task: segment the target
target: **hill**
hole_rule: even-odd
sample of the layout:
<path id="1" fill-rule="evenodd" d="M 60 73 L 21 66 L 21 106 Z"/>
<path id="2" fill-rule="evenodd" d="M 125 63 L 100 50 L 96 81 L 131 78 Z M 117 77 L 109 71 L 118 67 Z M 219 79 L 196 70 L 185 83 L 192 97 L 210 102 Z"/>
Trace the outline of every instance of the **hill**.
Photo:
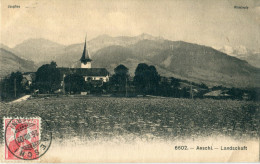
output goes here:
<path id="1" fill-rule="evenodd" d="M 244 61 L 227 55 L 212 48 L 195 44 L 177 41 L 178 42 L 167 41 L 158 43 L 153 41 L 141 41 L 131 48 L 137 50 L 134 54 L 142 56 L 156 65 L 160 66 L 173 73 L 199 83 L 203 82 L 209 85 L 215 85 L 234 86 L 239 87 L 256 86 L 259 79 L 259 69 L 255 68 Z M 150 47 L 151 43 L 157 46 L 156 50 L 152 50 L 154 46 Z M 137 47 L 143 47 L 145 52 L 139 51 Z"/>
<path id="2" fill-rule="evenodd" d="M 259 78 L 259 69 L 255 68 L 244 61 L 231 56 L 229 56 L 210 47 L 203 46 L 179 41 L 175 42 L 171 41 L 145 40 L 141 40 L 135 44 L 126 47 L 118 46 L 111 46 L 98 50 L 93 56 L 93 66 L 98 67 L 105 67 L 111 72 L 113 72 L 113 68 L 120 64 L 124 64 L 128 67 L 131 74 L 134 75 L 135 68 L 140 63 L 145 63 L 155 65 L 159 73 L 163 76 L 172 76 L 186 80 L 190 80 L 199 83 L 205 83 L 211 86 L 217 85 L 241 87 L 254 87 L 258 86 Z"/>
<path id="3" fill-rule="evenodd" d="M 252 66 L 260 68 L 260 52 L 258 51 L 247 48 L 244 46 L 230 47 L 232 46 L 224 46 L 220 48 L 218 48 L 218 50 L 227 54 L 231 56 L 233 56 L 242 60 L 244 60 L 248 62 Z"/>
<path id="4" fill-rule="evenodd" d="M 36 67 L 32 61 L 26 60 L 21 58 L 17 56 L 13 53 L 3 48 L 0 48 L 0 68 L 1 66 L 0 73 L 0 77 L 2 78 L 7 75 L 11 73 L 16 71 L 25 72 L 36 71 L 37 68 Z"/>
<path id="5" fill-rule="evenodd" d="M 14 54 L 15 54 L 14 49 L 11 48 L 1 43 L 0 44 L 0 48 L 1 48 L 10 52 Z M 16 56 L 17 56 L 17 55 L 16 54 Z"/>
<path id="6" fill-rule="evenodd" d="M 100 49 L 93 56 L 92 66 L 95 67 L 102 67 L 107 68 L 110 73 L 114 73 L 114 68 L 120 64 L 122 64 L 126 66 L 129 70 L 130 75 L 133 76 L 136 68 L 139 63 L 146 63 L 149 65 L 153 65 L 155 64 L 151 61 L 146 59 L 141 56 L 135 54 L 135 52 L 133 49 L 121 46 L 111 46 Z M 163 73 L 163 75 L 168 76 L 170 76 L 181 77 L 167 70 L 159 65 L 155 65 L 159 73 Z"/>
<path id="7" fill-rule="evenodd" d="M 20 44 L 16 45 L 13 49 L 14 52 L 20 57 L 21 57 L 34 61 L 35 63 L 39 63 L 44 61 L 48 61 L 55 60 L 58 56 L 58 55 L 63 53 L 65 52 L 64 50 L 65 46 L 51 41 L 46 39 L 38 38 L 34 39 L 30 39 L 26 40 Z"/>
<path id="8" fill-rule="evenodd" d="M 26 40 L 20 44 L 19 44 L 12 49 L 17 56 L 24 58 L 34 61 L 39 66 L 43 64 L 48 63 L 53 60 L 57 62 L 61 66 L 70 66 L 77 65 L 78 60 L 77 59 L 81 56 L 84 45 L 83 46 L 84 42 L 67 46 L 61 45 L 46 39 L 38 38 L 34 39 L 30 39 Z M 106 35 L 101 35 L 89 41 L 88 42 L 88 47 L 90 54 L 94 55 L 93 54 L 100 49 L 110 46 L 116 45 L 121 46 L 128 46 L 134 44 L 143 39 L 156 40 L 163 39 L 158 37 L 155 37 L 144 33 L 140 35 L 135 37 L 122 36 L 118 37 L 113 37 Z"/>
<path id="9" fill-rule="evenodd" d="M 28 59 L 33 61 L 39 66 L 43 64 L 48 63 L 53 60 L 57 61 L 58 65 L 65 66 L 75 66 L 78 61 L 76 57 L 80 57 L 83 49 L 83 42 L 81 43 L 64 46 L 46 39 L 37 38 L 35 39 L 29 39 L 16 46 L 12 49 L 5 49 L 16 54 L 22 58 Z M 136 36 L 132 37 L 126 36 L 112 37 L 108 35 L 101 35 L 89 41 L 88 42 L 88 47 L 89 51 L 92 56 L 99 50 L 103 48 L 116 45 L 126 47 L 133 45 L 142 40 L 159 41 L 163 42 L 168 41 L 160 37 L 155 37 L 151 35 L 143 33 L 143 34 Z M 242 46 L 234 47 L 225 46 L 216 50 L 235 57 L 247 61 L 251 65 L 259 68 L 260 54 Z M 157 50 L 154 48 L 155 52 Z"/>
<path id="10" fill-rule="evenodd" d="M 133 75 L 136 67 L 139 63 L 146 63 L 150 65 L 155 65 L 159 73 L 163 76 L 173 76 L 185 80 L 190 80 L 197 83 L 204 83 L 211 86 L 218 85 L 240 87 L 255 87 L 260 85 L 259 69 L 252 66 L 245 61 L 228 55 L 227 54 L 207 46 L 193 44 L 181 41 L 172 41 L 146 34 L 133 37 L 124 36 L 118 37 L 113 37 L 106 35 L 102 35 L 89 41 L 88 42 L 88 49 L 93 60 L 92 65 L 95 67 L 106 67 L 112 74 L 114 69 L 118 64 L 123 64 L 127 66 L 131 74 Z M 80 65 L 79 60 L 82 54 L 83 48 L 83 43 L 76 44 L 65 46 L 43 39 L 32 40 L 27 40 L 13 49 L 20 54 L 34 61 L 39 65 L 50 62 L 52 60 L 56 61 L 59 67 L 79 67 Z"/>
<path id="11" fill-rule="evenodd" d="M 246 61 L 251 65 L 255 67 L 260 68 L 260 53 L 253 53 L 246 56 L 242 57 L 238 57 L 241 59 Z"/>

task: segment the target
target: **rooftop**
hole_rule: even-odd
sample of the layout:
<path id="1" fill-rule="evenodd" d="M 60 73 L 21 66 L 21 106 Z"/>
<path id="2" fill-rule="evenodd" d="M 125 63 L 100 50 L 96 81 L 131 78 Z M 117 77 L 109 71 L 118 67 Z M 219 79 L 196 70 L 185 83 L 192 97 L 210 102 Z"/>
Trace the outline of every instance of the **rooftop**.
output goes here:
<path id="1" fill-rule="evenodd" d="M 107 69 L 103 68 L 57 68 L 60 70 L 61 74 L 77 74 L 83 76 L 105 76 L 109 75 L 109 71 L 108 73 Z"/>

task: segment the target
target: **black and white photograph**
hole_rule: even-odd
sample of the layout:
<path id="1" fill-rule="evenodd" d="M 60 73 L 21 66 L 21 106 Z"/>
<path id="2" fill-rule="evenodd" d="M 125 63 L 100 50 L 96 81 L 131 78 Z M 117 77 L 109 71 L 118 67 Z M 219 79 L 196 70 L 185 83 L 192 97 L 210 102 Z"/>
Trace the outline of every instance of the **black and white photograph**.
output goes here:
<path id="1" fill-rule="evenodd" d="M 123 163 L 236 162 L 259 162 L 260 74 L 260 1 L 256 0 L 86 0 L 0 0 L 0 131 L 0 163 Z"/>

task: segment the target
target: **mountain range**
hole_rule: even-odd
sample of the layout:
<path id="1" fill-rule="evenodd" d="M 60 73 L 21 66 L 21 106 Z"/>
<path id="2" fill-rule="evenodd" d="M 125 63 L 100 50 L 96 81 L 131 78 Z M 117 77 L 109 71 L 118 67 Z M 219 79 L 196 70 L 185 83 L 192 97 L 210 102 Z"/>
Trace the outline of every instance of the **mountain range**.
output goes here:
<path id="1" fill-rule="evenodd" d="M 19 57 L 13 53 L 11 49 L 4 45 L 1 45 L 0 50 L 0 78 L 4 78 L 3 77 L 8 75 L 12 72 L 21 71 L 21 72 L 25 72 L 36 71 L 37 70 L 37 66 L 35 65 L 33 61 L 30 61 Z"/>
<path id="2" fill-rule="evenodd" d="M 256 67 L 260 68 L 260 52 L 256 51 L 250 49 L 245 47 L 246 46 L 238 46 L 234 47 L 228 46 L 227 45 L 220 48 L 218 48 L 216 49 L 227 54 L 231 56 L 233 56 L 246 61 L 253 66 Z"/>
<path id="3" fill-rule="evenodd" d="M 224 48 L 217 50 L 213 48 L 202 45 L 194 44 L 181 41 L 171 41 L 160 37 L 156 37 L 147 34 L 143 34 L 138 36 L 132 37 L 127 36 L 113 37 L 106 35 L 102 35 L 87 42 L 87 44 L 92 60 L 92 67 L 103 67 L 108 69 L 110 73 L 113 73 L 113 69 L 119 64 L 123 64 L 129 68 L 129 72 L 133 77 L 136 66 L 140 63 L 145 63 L 156 66 L 158 73 L 163 76 L 170 76 L 199 83 L 204 83 L 210 86 L 218 85 L 240 87 L 255 87 L 259 86 L 260 76 L 260 69 L 253 66 L 253 64 L 240 57 L 233 55 L 228 55 Z M 79 67 L 80 63 L 79 60 L 82 54 L 84 43 L 75 44 L 66 46 L 44 39 L 29 39 L 16 46 L 8 51 L 9 52 L 16 55 L 21 58 L 25 58 L 29 61 L 33 61 L 38 67 L 45 63 L 48 63 L 52 60 L 56 61 L 59 67 Z M 6 47 L 2 47 L 2 49 L 9 49 Z M 255 56 L 259 59 L 259 54 Z"/>

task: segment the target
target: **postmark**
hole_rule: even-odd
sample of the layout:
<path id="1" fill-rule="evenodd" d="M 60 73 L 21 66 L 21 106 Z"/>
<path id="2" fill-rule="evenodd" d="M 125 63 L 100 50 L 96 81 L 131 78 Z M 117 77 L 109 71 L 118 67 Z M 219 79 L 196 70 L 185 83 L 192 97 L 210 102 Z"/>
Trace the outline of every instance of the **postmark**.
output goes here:
<path id="1" fill-rule="evenodd" d="M 32 118 L 4 118 L 4 126 L 5 151 L 4 149 L 5 155 L 5 159 L 6 161 L 13 160 L 39 160 L 41 156 L 43 156 L 48 150 L 51 144 L 52 136 L 51 131 L 42 129 L 42 123 L 45 129 L 49 126 L 47 124 L 42 118 L 38 117 L 34 117 Z"/>

